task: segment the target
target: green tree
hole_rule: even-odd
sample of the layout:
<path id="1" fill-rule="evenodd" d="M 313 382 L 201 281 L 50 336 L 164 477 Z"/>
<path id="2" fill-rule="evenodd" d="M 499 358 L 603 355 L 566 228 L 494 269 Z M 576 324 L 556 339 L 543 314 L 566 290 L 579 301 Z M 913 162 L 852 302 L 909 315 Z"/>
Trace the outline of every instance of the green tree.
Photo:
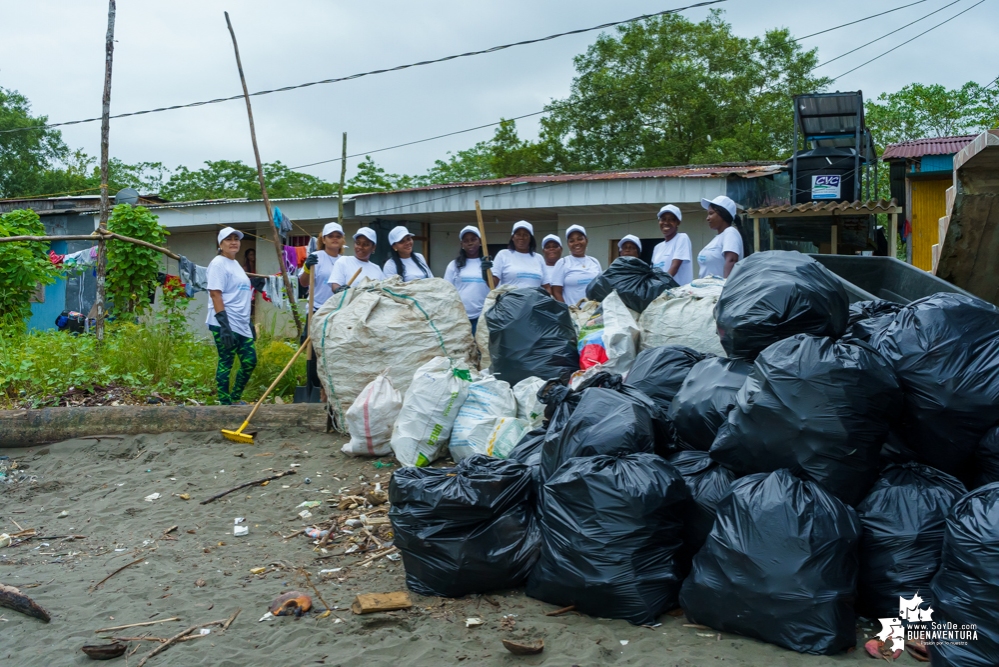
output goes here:
<path id="1" fill-rule="evenodd" d="M 205 167 L 197 170 L 191 170 L 184 166 L 179 166 L 160 189 L 160 194 L 169 200 L 178 201 L 237 198 L 262 199 L 256 168 L 239 161 L 219 160 L 205 162 Z M 291 170 L 280 162 L 263 164 L 266 184 L 270 198 L 299 197 L 333 194 L 336 190 L 335 186 L 314 176 Z"/>
<path id="2" fill-rule="evenodd" d="M 438 159 L 424 176 L 419 177 L 421 184 L 440 184 L 483 180 L 495 177 L 490 161 L 491 156 L 489 141 L 480 141 L 470 148 L 453 153 L 449 151 L 446 160 Z"/>
<path id="3" fill-rule="evenodd" d="M 526 174 L 538 173 L 549 170 L 551 166 L 544 158 L 542 146 L 537 143 L 519 139 L 515 121 L 503 120 L 490 140 L 477 142 L 473 147 L 453 154 L 449 152 L 447 161 L 437 160 L 427 173 L 415 179 L 421 184 L 438 184 L 471 181 Z"/>
<path id="4" fill-rule="evenodd" d="M 45 285 L 55 281 L 56 272 L 47 254 L 48 244 L 43 242 L 0 242 L 0 325 L 20 327 L 30 315 L 30 299 L 39 284 Z M 0 217 L 0 237 L 19 236 L 45 236 L 46 230 L 37 213 L 29 209 L 11 211 Z"/>
<path id="5" fill-rule="evenodd" d="M 792 134 L 792 110 L 790 102 L 792 95 L 822 91 L 829 80 L 808 74 L 817 64 L 816 50 L 803 51 L 786 29 L 770 30 L 762 37 L 745 38 L 735 35 L 717 10 L 697 24 L 679 15 L 669 15 L 619 27 L 616 35 L 601 35 L 575 62 L 577 73 L 568 100 L 551 102 L 542 121 L 542 141 L 545 159 L 559 170 L 579 170 L 647 167 L 705 162 L 778 159 L 790 154 Z"/>
<path id="6" fill-rule="evenodd" d="M 157 275 L 161 267 L 161 254 L 154 250 L 126 242 L 111 240 L 107 248 L 107 290 L 113 302 L 115 312 L 142 312 L 149 303 L 149 295 L 156 289 Z M 162 247 L 169 232 L 158 222 L 158 218 L 143 206 L 132 206 L 127 203 L 115 206 L 108 222 L 109 231 L 157 245 Z"/>
<path id="7" fill-rule="evenodd" d="M 869 100 L 865 105 L 866 121 L 879 148 L 895 143 L 922 138 L 960 135 L 980 132 L 995 127 L 999 124 L 999 87 L 987 89 L 974 82 L 969 82 L 958 88 L 950 90 L 939 84 L 927 85 L 916 83 L 910 84 L 893 93 L 882 93 L 876 100 Z"/>
<path id="8" fill-rule="evenodd" d="M 359 163 L 355 175 L 346 182 L 344 190 L 345 194 L 353 194 L 367 192 L 377 192 L 409 188 L 420 184 L 417 180 L 410 176 L 387 173 L 385 169 L 377 165 L 369 154 L 363 161 Z"/>
<path id="9" fill-rule="evenodd" d="M 32 116 L 29 100 L 18 92 L 0 87 L 0 130 L 10 130 L 22 128 L 36 128 L 27 130 L 0 133 L 0 197 L 6 198 L 48 193 L 50 187 L 63 187 L 65 183 L 56 172 L 57 165 L 71 155 L 58 131 L 44 128 L 48 120 L 46 116 Z"/>

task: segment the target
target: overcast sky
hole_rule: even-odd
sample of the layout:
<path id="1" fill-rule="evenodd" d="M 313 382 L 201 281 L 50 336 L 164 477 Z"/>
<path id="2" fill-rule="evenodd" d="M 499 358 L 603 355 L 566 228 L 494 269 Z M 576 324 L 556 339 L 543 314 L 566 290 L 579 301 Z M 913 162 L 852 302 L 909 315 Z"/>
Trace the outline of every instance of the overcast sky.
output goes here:
<path id="1" fill-rule="evenodd" d="M 227 0 L 118 0 L 112 104 L 112 114 L 240 94 L 240 86 L 222 10 L 230 11 L 251 92 L 414 62 L 594 25 L 690 4 L 682 0 L 447 0 L 352 2 L 341 0 Z M 596 38 L 595 32 L 439 64 L 252 99 L 262 159 L 296 166 L 340 156 L 341 131 L 349 133 L 349 153 L 356 153 L 467 128 L 541 110 L 548 101 L 567 96 L 574 72 L 572 59 Z M 54 122 L 100 116 L 107 4 L 105 0 L 0 0 L 0 85 L 28 96 L 35 112 Z M 958 0 L 953 6 L 816 72 L 833 77 L 900 43 L 903 47 L 839 80 L 832 89 L 862 90 L 868 98 L 915 81 L 956 87 L 971 79 L 985 85 L 999 75 L 999 1 L 989 0 L 910 44 L 911 38 L 979 0 Z M 172 168 L 182 164 L 195 168 L 208 159 L 253 159 L 243 102 L 238 101 L 111 121 L 111 154 L 128 162 L 161 161 Z M 719 5 L 737 34 L 752 36 L 781 25 L 803 35 L 909 3 L 914 0 L 842 0 L 820 3 L 797 0 L 729 0 Z M 955 1 L 925 0 L 921 4 L 805 41 L 825 61 Z M 492 128 L 374 155 L 379 164 L 396 173 L 422 173 L 438 158 L 492 136 Z M 99 122 L 63 128 L 66 143 L 99 155 Z M 338 163 L 303 169 L 331 181 L 339 178 Z M 519 121 L 521 136 L 536 137 L 536 119 Z M 704 18 L 707 8 L 683 12 L 692 21 Z M 350 175 L 359 158 L 348 161 Z"/>

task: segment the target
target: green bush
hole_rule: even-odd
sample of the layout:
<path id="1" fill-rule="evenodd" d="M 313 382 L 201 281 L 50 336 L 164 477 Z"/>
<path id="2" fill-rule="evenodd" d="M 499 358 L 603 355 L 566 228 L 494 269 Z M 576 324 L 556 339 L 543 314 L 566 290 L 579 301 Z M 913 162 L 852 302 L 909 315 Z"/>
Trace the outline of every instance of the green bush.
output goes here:
<path id="1" fill-rule="evenodd" d="M 107 243 L 107 292 L 117 312 L 140 313 L 148 307 L 150 293 L 157 287 L 157 275 L 161 269 L 162 254 L 154 250 L 122 241 L 112 240 Z M 133 207 L 128 204 L 115 205 L 108 223 L 108 230 L 121 235 L 145 241 L 162 247 L 169 232 L 158 222 L 158 217 L 142 206 Z"/>
<path id="2" fill-rule="evenodd" d="M 48 244 L 43 242 L 9 242 L 0 244 L 0 320 L 6 325 L 20 329 L 31 313 L 30 300 L 38 284 L 50 284 L 55 281 L 56 271 L 47 254 Z M 37 214 L 33 210 L 24 209 L 10 212 L 0 216 L 0 236 L 44 236 L 46 231 Z"/>

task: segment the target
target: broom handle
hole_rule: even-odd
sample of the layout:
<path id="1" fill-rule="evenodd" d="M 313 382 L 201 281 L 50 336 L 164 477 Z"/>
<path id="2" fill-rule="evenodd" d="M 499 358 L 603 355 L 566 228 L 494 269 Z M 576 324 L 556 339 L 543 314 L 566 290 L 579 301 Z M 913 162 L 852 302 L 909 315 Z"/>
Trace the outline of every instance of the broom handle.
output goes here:
<path id="1" fill-rule="evenodd" d="M 275 379 L 256 403 L 240 429 L 245 428 L 265 399 L 287 372 L 303 351 L 311 342 L 311 335 L 305 340 Z M 361 269 L 358 269 L 348 283 L 349 287 L 361 273 Z"/>
<path id="2" fill-rule="evenodd" d="M 482 245 L 485 249 L 484 255 L 488 256 L 489 252 L 486 237 L 484 223 L 479 200 L 475 200 L 475 206 L 479 231 Z M 494 289 L 495 281 L 491 269 L 487 269 L 487 284 L 490 290 Z"/>
<path id="3" fill-rule="evenodd" d="M 309 290 L 308 311 L 306 319 L 307 326 L 307 330 L 311 328 L 311 325 L 314 309 L 315 267 L 310 267 L 309 276 Z M 310 361 L 313 357 L 313 350 L 310 346 L 307 357 Z"/>

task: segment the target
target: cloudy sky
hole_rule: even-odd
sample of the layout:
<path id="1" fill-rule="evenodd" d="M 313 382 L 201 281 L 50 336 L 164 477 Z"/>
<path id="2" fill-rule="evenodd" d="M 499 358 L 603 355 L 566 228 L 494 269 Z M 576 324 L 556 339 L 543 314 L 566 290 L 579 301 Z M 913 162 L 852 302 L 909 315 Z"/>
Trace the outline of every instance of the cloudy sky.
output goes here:
<path id="1" fill-rule="evenodd" d="M 364 3 L 341 0 L 291 0 L 282 3 L 260 0 L 118 0 L 112 114 L 240 94 L 239 82 L 223 11 L 230 11 L 251 92 L 441 57 L 692 4 L 683 0 L 385 0 Z M 252 99 L 262 159 L 297 166 L 339 156 L 342 131 L 349 132 L 349 153 L 362 152 L 540 111 L 548 101 L 567 95 L 574 72 L 571 58 L 585 50 L 598 33 L 588 33 L 466 59 Z M 971 79 L 985 85 L 999 75 L 999 44 L 994 31 L 999 21 L 999 2 L 989 0 L 910 43 L 920 33 L 980 0 L 926 0 L 911 7 L 805 41 L 825 61 L 888 33 L 886 38 L 817 71 L 834 77 L 899 44 L 901 48 L 837 81 L 833 89 L 862 90 L 868 98 L 915 81 L 956 87 Z M 34 112 L 57 122 L 100 116 L 107 3 L 103 0 L 0 0 L 0 86 L 19 91 L 30 99 Z M 171 168 L 181 164 L 195 168 L 208 159 L 252 159 L 244 105 L 239 101 L 111 121 L 111 154 L 128 162 L 161 161 Z M 909 3 L 914 0 L 840 0 L 820 4 L 798 0 L 728 0 L 719 5 L 738 34 L 752 37 L 776 26 L 788 26 L 794 35 L 804 35 Z M 492 129 L 482 130 L 375 155 L 378 162 L 394 173 L 422 173 L 439 157 L 491 136 Z M 99 122 L 63 128 L 66 143 L 99 154 Z M 303 169 L 331 181 L 339 177 L 338 163 Z M 536 137 L 537 124 L 534 118 L 518 122 L 522 137 Z M 691 20 L 702 20 L 708 8 L 684 11 Z M 943 10 L 901 31 L 903 25 L 945 6 Z M 359 159 L 349 160 L 349 175 Z"/>

